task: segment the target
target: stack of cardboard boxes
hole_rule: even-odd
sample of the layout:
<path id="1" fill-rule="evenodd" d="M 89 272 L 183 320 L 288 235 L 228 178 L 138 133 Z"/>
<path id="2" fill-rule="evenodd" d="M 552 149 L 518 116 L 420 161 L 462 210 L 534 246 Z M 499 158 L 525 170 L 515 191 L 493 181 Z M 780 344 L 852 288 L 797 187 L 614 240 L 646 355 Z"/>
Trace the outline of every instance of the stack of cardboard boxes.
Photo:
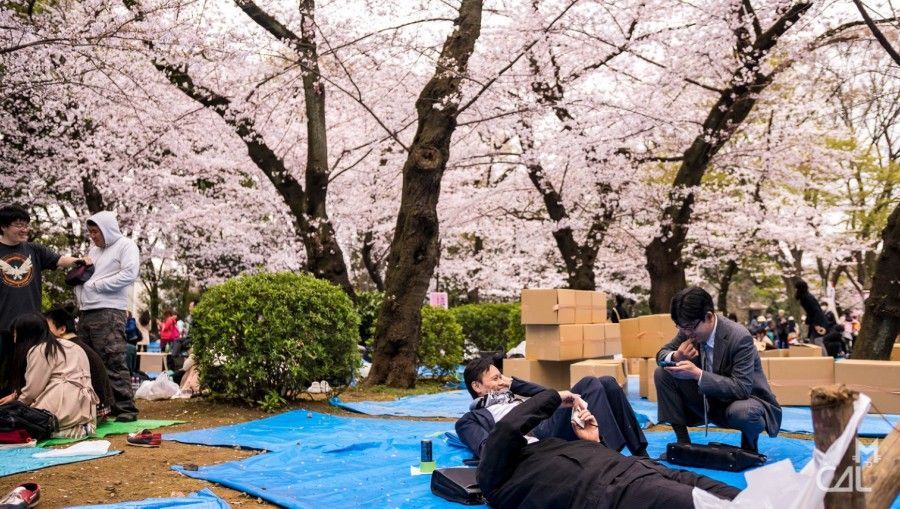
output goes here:
<path id="1" fill-rule="evenodd" d="M 673 339 L 677 332 L 675 325 L 669 314 L 659 314 L 653 315 L 641 316 L 637 318 L 621 320 L 620 325 L 622 348 L 623 355 L 630 359 L 636 359 L 639 366 L 640 396 L 645 397 L 652 401 L 657 400 L 653 374 L 657 366 L 656 355 L 660 348 Z"/>
<path id="2" fill-rule="evenodd" d="M 504 363 L 504 373 L 559 390 L 567 389 L 581 377 L 573 380 L 574 373 L 592 374 L 608 369 L 600 365 L 615 363 L 610 357 L 621 352 L 621 344 L 618 324 L 607 323 L 606 294 L 602 292 L 560 289 L 523 289 L 521 296 L 521 322 L 526 326 L 526 357 L 522 359 L 507 359 Z M 604 362 L 597 362 L 569 368 L 584 359 L 594 359 L 608 357 Z M 621 371 L 624 384 L 624 361 L 618 361 Z M 616 376 L 618 368 L 614 366 L 608 374 Z"/>
<path id="3" fill-rule="evenodd" d="M 832 357 L 808 356 L 809 357 L 761 358 L 763 370 L 778 401 L 782 405 L 808 406 L 810 402 L 810 391 L 812 387 L 823 385 L 843 384 L 872 398 L 872 413 L 900 413 L 900 361 L 844 360 L 835 361 Z"/>

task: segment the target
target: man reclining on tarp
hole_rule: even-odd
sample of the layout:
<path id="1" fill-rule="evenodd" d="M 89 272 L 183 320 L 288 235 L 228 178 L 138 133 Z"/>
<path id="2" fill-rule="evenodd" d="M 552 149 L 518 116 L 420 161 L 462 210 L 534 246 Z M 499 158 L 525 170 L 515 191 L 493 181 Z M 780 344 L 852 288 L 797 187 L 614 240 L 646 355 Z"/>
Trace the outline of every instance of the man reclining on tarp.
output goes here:
<path id="1" fill-rule="evenodd" d="M 563 401 L 556 391 L 544 390 L 514 408 L 497 424 L 485 443 L 477 471 L 477 480 L 484 496 L 491 506 L 499 508 L 540 508 L 553 507 L 578 508 L 655 508 L 676 509 L 693 507 L 692 491 L 695 486 L 723 499 L 732 500 L 741 490 L 715 480 L 688 471 L 668 469 L 644 457 L 627 457 L 600 444 L 596 420 L 587 408 L 578 413 L 586 426 L 582 428 L 572 422 L 573 433 L 581 440 L 569 441 L 551 437 L 529 444 L 524 435 L 555 413 Z"/>
<path id="2" fill-rule="evenodd" d="M 455 427 L 459 438 L 476 456 L 480 456 L 482 446 L 493 428 L 510 410 L 521 403 L 525 398 L 544 391 L 544 387 L 518 379 L 503 376 L 489 357 L 470 361 L 464 372 L 464 381 L 467 389 L 474 399 L 469 411 L 458 420 Z M 574 385 L 571 391 L 563 391 L 559 394 L 566 402 L 566 408 L 586 406 L 597 419 L 603 443 L 612 450 L 621 451 L 626 445 L 633 455 L 646 456 L 647 441 L 624 392 L 613 377 L 601 377 L 587 376 Z M 570 426 L 571 410 L 560 409 L 549 419 L 539 424 L 532 433 L 535 440 L 553 437 L 569 440 L 577 439 Z"/>

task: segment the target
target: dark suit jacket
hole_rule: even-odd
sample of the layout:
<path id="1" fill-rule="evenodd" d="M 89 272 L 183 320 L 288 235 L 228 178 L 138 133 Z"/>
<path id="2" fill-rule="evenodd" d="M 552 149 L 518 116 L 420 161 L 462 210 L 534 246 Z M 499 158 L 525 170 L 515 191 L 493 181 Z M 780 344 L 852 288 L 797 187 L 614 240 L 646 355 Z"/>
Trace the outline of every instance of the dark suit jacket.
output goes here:
<path id="1" fill-rule="evenodd" d="M 718 314 L 717 321 L 712 372 L 704 372 L 699 384 L 700 391 L 710 399 L 710 404 L 727 404 L 733 401 L 752 398 L 761 402 L 765 408 L 766 430 L 770 436 L 776 436 L 780 429 L 782 410 L 770 388 L 762 369 L 760 359 L 750 334 L 746 328 Z M 670 352 L 675 351 L 686 338 L 680 331 L 675 338 L 657 352 L 657 361 L 663 360 Z M 699 368 L 701 355 L 692 360 Z"/>
<path id="2" fill-rule="evenodd" d="M 495 426 L 493 415 L 486 408 L 479 408 L 466 413 L 456 422 L 455 427 L 458 437 L 477 457 L 481 457 L 481 451 L 488 436 Z M 511 392 L 519 396 L 530 397 L 546 390 L 543 387 L 514 377 L 510 387 Z"/>
<path id="3" fill-rule="evenodd" d="M 516 407 L 498 423 L 485 444 L 483 457 L 476 472 L 478 482 L 485 498 L 492 507 L 523 509 L 527 508 L 598 509 L 625 507 L 649 507 L 647 492 L 627 489 L 637 479 L 651 479 L 645 487 L 653 489 L 669 489 L 672 483 L 663 483 L 664 478 L 681 478 L 681 483 L 699 487 L 723 498 L 733 499 L 740 491 L 714 480 L 690 473 L 666 469 L 648 459 L 622 455 L 598 443 L 581 440 L 569 441 L 557 438 L 547 438 L 528 445 L 523 435 L 551 416 L 562 402 L 557 391 L 545 390 Z M 668 509 L 682 509 L 670 505 Z"/>

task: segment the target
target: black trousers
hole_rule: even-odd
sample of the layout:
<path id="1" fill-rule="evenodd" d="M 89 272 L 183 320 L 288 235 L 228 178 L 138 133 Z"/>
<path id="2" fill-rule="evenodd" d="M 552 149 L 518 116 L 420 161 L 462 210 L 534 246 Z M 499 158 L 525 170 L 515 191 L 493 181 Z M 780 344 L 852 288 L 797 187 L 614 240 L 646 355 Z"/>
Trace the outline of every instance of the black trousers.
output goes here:
<path id="1" fill-rule="evenodd" d="M 626 446 L 633 454 L 646 448 L 647 441 L 623 390 L 618 384 L 615 378 L 607 376 L 599 377 L 589 376 L 583 378 L 571 388 L 571 392 L 579 395 L 588 405 L 589 411 L 596 417 L 601 438 L 607 447 L 620 452 Z M 571 408 L 558 408 L 550 418 L 545 420 L 534 429 L 534 435 L 539 439 L 554 437 L 570 441 L 577 439 L 571 424 Z"/>
<path id="2" fill-rule="evenodd" d="M 672 425 L 693 426 L 704 424 L 704 407 L 703 396 L 699 389 L 697 381 L 678 379 L 662 368 L 658 368 L 654 374 L 658 398 L 658 417 L 660 422 L 667 422 Z M 719 427 L 741 430 L 742 434 L 742 447 L 756 447 L 758 437 L 765 429 L 765 409 L 762 403 L 752 398 L 732 401 L 723 401 L 707 397 L 709 406 L 707 416 L 709 421 Z"/>

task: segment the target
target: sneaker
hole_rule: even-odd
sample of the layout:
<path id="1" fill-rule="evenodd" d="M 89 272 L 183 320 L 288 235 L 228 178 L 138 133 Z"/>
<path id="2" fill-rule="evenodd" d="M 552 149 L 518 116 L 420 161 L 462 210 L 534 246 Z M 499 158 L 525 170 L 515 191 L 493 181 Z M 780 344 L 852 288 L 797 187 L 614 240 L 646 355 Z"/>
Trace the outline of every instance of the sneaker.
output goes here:
<path id="1" fill-rule="evenodd" d="M 132 446 L 154 448 L 161 446 L 161 434 L 152 432 L 149 430 L 145 429 L 138 432 L 129 434 L 126 440 L 127 444 Z"/>
<path id="2" fill-rule="evenodd" d="M 311 385 L 307 390 L 308 393 L 313 394 L 319 394 L 323 392 L 321 385 L 319 381 L 314 381 Z"/>
<path id="3" fill-rule="evenodd" d="M 39 485 L 35 483 L 22 483 L 12 490 L 0 500 L 0 507 L 6 507 L 20 509 L 35 507 L 40 501 L 41 490 Z"/>
<path id="4" fill-rule="evenodd" d="M 320 382 L 320 386 L 322 393 L 330 393 L 332 389 L 331 388 L 328 382 L 324 380 Z"/>

